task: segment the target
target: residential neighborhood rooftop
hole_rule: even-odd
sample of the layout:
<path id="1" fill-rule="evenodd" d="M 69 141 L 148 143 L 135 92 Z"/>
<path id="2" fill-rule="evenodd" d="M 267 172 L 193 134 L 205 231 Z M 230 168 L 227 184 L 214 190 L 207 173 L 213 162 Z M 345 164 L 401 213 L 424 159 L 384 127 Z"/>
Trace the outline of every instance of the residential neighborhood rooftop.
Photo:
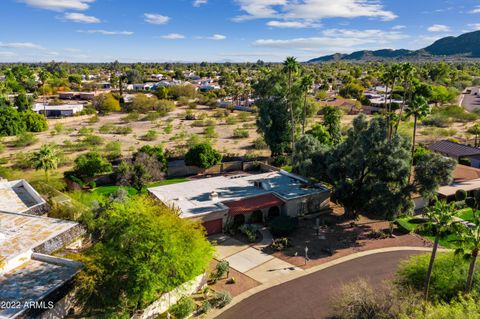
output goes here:
<path id="1" fill-rule="evenodd" d="M 45 204 L 45 200 L 27 183 L 23 180 L 18 180 L 14 181 L 0 182 L 0 212 L 13 213 L 22 213 L 28 210 L 37 205 L 41 205 Z"/>
<path id="2" fill-rule="evenodd" d="M 457 158 L 467 156 L 480 155 L 480 148 L 477 148 L 466 145 L 453 142 L 445 140 L 442 140 L 429 145 L 427 148 L 431 150 L 450 156 L 457 157 Z"/>
<path id="3" fill-rule="evenodd" d="M 180 210 L 185 217 L 190 217 L 205 213 L 217 211 L 225 211 L 229 208 L 222 202 L 230 202 L 241 199 L 251 197 L 272 193 L 282 199 L 287 200 L 315 193 L 322 192 L 328 190 L 318 187 L 309 187 L 307 181 L 297 176 L 283 171 L 278 172 L 271 172 L 253 175 L 245 173 L 239 175 L 229 176 L 221 176 L 196 180 L 179 184 L 170 185 L 151 188 L 149 190 L 153 195 L 166 204 L 172 205 Z"/>

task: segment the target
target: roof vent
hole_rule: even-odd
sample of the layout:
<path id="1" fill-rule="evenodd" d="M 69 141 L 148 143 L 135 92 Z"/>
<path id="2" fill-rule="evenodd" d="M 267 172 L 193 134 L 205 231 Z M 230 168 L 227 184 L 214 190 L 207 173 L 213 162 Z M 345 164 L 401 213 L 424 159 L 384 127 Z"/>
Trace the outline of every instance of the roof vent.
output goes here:
<path id="1" fill-rule="evenodd" d="M 217 192 L 213 191 L 212 191 L 209 196 L 210 200 L 214 201 L 217 200 L 218 200 L 219 196 L 219 194 Z"/>

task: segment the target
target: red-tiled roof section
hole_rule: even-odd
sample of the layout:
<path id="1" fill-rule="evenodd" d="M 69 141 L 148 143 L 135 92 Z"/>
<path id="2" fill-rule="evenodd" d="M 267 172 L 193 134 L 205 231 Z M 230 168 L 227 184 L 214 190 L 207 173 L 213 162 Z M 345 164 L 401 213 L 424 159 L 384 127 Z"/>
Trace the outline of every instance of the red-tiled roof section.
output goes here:
<path id="1" fill-rule="evenodd" d="M 271 207 L 283 205 L 285 202 L 279 198 L 272 194 L 265 194 L 257 196 L 230 202 L 223 202 L 229 209 L 229 215 L 236 215 L 248 213 L 258 210 Z"/>

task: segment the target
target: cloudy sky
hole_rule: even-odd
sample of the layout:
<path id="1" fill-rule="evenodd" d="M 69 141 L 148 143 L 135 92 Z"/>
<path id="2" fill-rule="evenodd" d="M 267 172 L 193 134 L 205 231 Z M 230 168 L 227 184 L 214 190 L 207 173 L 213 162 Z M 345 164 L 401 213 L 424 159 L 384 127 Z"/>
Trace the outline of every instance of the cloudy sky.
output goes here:
<path id="1" fill-rule="evenodd" d="M 117 59 L 122 62 L 194 62 L 255 61 L 259 59 L 267 61 L 280 61 L 292 54 L 302 61 L 319 56 L 338 52 L 346 53 L 361 49 L 398 48 L 415 49 L 421 48 L 442 37 L 476 30 L 480 30 L 480 0 L 474 0 L 131 0 L 1 0 L 0 21 L 0 62 L 36 61 L 107 62 Z"/>

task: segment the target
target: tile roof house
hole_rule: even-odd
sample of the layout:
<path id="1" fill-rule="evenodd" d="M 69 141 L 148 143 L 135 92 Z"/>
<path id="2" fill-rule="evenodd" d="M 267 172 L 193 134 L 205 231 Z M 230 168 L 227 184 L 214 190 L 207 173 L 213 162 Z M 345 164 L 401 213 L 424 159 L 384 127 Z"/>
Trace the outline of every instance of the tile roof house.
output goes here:
<path id="1" fill-rule="evenodd" d="M 461 144 L 446 140 L 442 140 L 434 143 L 427 146 L 428 149 L 449 157 L 459 160 L 461 158 L 469 158 L 477 156 L 480 156 L 480 148 L 477 148 L 462 144 Z"/>

